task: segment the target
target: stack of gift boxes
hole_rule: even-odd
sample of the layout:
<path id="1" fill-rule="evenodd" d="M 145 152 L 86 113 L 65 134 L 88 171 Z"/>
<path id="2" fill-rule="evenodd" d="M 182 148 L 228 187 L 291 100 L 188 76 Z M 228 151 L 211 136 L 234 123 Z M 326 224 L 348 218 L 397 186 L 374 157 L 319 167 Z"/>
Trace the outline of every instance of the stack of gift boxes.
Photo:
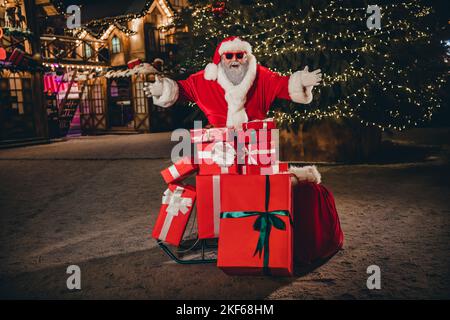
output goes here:
<path id="1" fill-rule="evenodd" d="M 163 195 L 162 206 L 153 231 L 153 237 L 176 246 L 180 243 L 195 202 L 197 210 L 198 239 L 218 238 L 218 249 L 217 266 L 229 274 L 265 274 L 285 276 L 292 275 L 293 269 L 293 245 L 291 181 L 287 163 L 278 161 L 278 136 L 274 121 L 269 119 L 244 123 L 241 129 L 217 128 L 191 130 L 191 139 L 195 152 L 192 158 L 184 157 L 162 172 L 162 176 L 169 186 Z M 196 186 L 185 185 L 181 181 L 196 172 Z"/>

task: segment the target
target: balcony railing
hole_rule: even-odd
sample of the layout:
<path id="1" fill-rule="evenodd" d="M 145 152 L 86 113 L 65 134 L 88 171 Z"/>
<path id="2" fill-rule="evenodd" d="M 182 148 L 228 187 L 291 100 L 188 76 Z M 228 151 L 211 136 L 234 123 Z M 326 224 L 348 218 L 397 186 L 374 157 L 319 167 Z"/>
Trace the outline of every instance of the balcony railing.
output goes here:
<path id="1" fill-rule="evenodd" d="M 47 63 L 64 64 L 96 65 L 107 66 L 110 64 L 108 41 L 85 39 L 60 35 L 45 34 L 40 37 L 41 41 L 41 53 L 43 61 Z M 86 46 L 89 46 L 90 55 L 87 54 Z"/>

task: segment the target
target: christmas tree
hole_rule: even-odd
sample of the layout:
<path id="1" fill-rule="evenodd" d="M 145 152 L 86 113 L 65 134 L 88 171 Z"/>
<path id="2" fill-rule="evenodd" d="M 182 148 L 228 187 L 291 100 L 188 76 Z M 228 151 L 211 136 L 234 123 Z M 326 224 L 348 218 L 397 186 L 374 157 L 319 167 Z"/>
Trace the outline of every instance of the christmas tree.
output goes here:
<path id="1" fill-rule="evenodd" d="M 378 7 L 368 12 L 368 1 L 287 1 L 241 0 L 215 1 L 191 0 L 192 6 L 179 14 L 175 22 L 180 26 L 187 25 L 189 31 L 180 33 L 178 42 L 183 44 L 177 53 L 177 60 L 189 74 L 203 69 L 210 60 L 217 45 L 223 39 L 232 35 L 238 35 L 252 44 L 254 53 L 259 63 L 282 74 L 290 74 L 307 66 L 312 70 L 320 68 L 324 74 L 324 80 L 321 86 L 315 89 L 315 96 L 312 104 L 300 106 L 286 101 L 276 101 L 270 113 L 283 125 L 291 125 L 327 118 L 347 118 L 356 119 L 365 126 L 374 126 L 384 130 L 399 130 L 422 125 L 432 119 L 433 113 L 443 106 L 442 91 L 446 81 L 447 66 L 444 61 L 445 53 L 441 20 L 437 18 L 436 10 L 424 1 L 408 1 L 404 2 L 378 1 Z M 378 8 L 380 26 L 376 25 Z"/>

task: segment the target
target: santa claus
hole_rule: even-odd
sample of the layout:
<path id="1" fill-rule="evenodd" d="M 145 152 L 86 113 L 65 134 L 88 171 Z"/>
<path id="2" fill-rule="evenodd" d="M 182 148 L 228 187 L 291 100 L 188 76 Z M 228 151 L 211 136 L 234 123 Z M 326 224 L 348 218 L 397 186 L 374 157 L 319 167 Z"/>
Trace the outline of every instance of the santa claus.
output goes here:
<path id="1" fill-rule="evenodd" d="M 205 69 L 192 75 L 186 80 L 176 81 L 166 78 L 161 79 L 157 78 L 154 83 L 145 83 L 144 90 L 147 96 L 151 96 L 155 105 L 163 107 L 171 107 L 179 98 L 195 102 L 207 117 L 210 124 L 215 127 L 239 127 L 245 121 L 265 119 L 271 105 L 276 98 L 291 100 L 298 103 L 309 104 L 312 100 L 312 90 L 321 80 L 321 74 L 320 69 L 310 72 L 307 66 L 302 70 L 296 72 L 289 76 L 282 76 L 258 64 L 256 58 L 252 53 L 251 45 L 237 37 L 229 37 L 222 41 L 217 47 L 214 54 L 213 62 L 208 64 Z"/>
<path id="2" fill-rule="evenodd" d="M 258 64 L 249 43 L 236 37 L 229 37 L 220 43 L 215 52 L 212 63 L 208 64 L 205 69 L 188 77 L 186 80 L 176 81 L 166 78 L 161 79 L 157 77 L 155 83 L 145 83 L 144 90 L 147 96 L 152 97 L 154 104 L 163 107 L 171 107 L 179 98 L 195 102 L 205 114 L 210 124 L 215 127 L 232 127 L 239 128 L 243 122 L 265 119 L 271 105 L 276 98 L 286 99 L 298 103 L 309 104 L 312 100 L 312 89 L 322 81 L 320 69 L 310 72 L 307 67 L 288 76 L 282 76 Z M 309 264 L 318 260 L 326 259 L 342 248 L 343 236 L 333 196 L 321 183 L 320 174 L 313 165 L 300 168 L 291 167 L 290 170 L 296 179 L 293 185 L 294 218 L 296 250 L 295 257 L 297 265 Z"/>

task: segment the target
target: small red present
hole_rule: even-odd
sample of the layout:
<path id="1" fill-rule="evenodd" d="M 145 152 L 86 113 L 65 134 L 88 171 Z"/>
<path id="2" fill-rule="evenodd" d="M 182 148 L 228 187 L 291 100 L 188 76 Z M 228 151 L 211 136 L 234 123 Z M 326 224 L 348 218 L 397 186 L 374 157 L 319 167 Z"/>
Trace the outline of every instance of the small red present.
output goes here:
<path id="1" fill-rule="evenodd" d="M 257 275 L 261 274 L 283 276 L 291 276 L 293 272 L 293 234 L 291 221 L 292 205 L 290 174 L 279 174 L 268 176 L 261 176 L 257 175 L 247 176 L 240 175 L 236 176 L 230 175 L 221 176 L 221 214 L 217 266 L 228 274 L 237 275 Z"/>
<path id="2" fill-rule="evenodd" d="M 273 142 L 279 139 L 278 133 L 276 129 L 250 129 L 248 130 L 237 130 L 236 134 L 237 138 L 237 142 L 241 144 L 245 143 L 246 144 L 251 143 L 253 144 L 258 142 L 267 141 L 268 143 Z"/>
<path id="3" fill-rule="evenodd" d="M 233 129 L 227 128 L 210 128 L 208 129 L 204 128 L 196 129 L 190 130 L 191 138 L 191 142 L 194 143 L 210 142 L 217 141 L 234 141 L 235 132 Z"/>
<path id="4" fill-rule="evenodd" d="M 255 120 L 244 123 L 243 123 L 242 127 L 244 130 L 253 129 L 275 129 L 276 127 L 275 123 L 273 119 L 274 118 L 266 118 L 268 119 L 260 120 Z"/>
<path id="5" fill-rule="evenodd" d="M 141 64 L 142 62 L 141 60 L 137 58 L 137 59 L 130 60 L 127 64 L 127 65 L 129 69 L 133 69 L 135 67 Z"/>
<path id="6" fill-rule="evenodd" d="M 198 171 L 198 165 L 194 164 L 189 157 L 183 157 L 174 164 L 160 172 L 167 184 L 183 180 L 192 173 Z"/>
<path id="7" fill-rule="evenodd" d="M 220 142 L 202 143 L 196 144 L 196 149 L 197 161 L 199 164 L 199 175 L 233 174 L 238 174 L 238 167 L 236 161 L 236 153 L 234 145 L 234 142 L 226 142 L 218 141 Z"/>
<path id="8" fill-rule="evenodd" d="M 16 66 L 20 66 L 25 64 L 25 52 L 20 49 L 16 48 L 15 48 L 8 59 L 8 62 L 10 62 L 14 65 Z"/>
<path id="9" fill-rule="evenodd" d="M 245 165 L 241 166 L 241 174 L 246 175 L 272 175 L 282 173 L 287 173 L 289 169 L 289 166 L 287 162 L 279 162 L 277 163 L 269 166 L 249 165 Z"/>
<path id="10" fill-rule="evenodd" d="M 4 48 L 0 47 L 0 61 L 4 61 L 5 60 L 7 56 L 6 52 Z"/>
<path id="11" fill-rule="evenodd" d="M 251 143 L 244 149 L 245 155 L 245 163 L 251 165 L 261 165 L 268 166 L 273 165 L 277 163 L 279 159 L 278 148 L 278 144 L 274 142 L 268 142 L 263 142 Z"/>
<path id="12" fill-rule="evenodd" d="M 152 237 L 176 246 L 180 244 L 182 238 L 191 212 L 195 201 L 196 195 L 195 187 L 187 185 L 169 184 L 168 188 L 164 193 L 162 200 L 162 205 L 152 233 Z"/>
<path id="13" fill-rule="evenodd" d="M 263 165 L 267 166 L 275 164 L 278 159 L 278 150 L 279 142 L 278 130 L 274 129 L 250 129 L 246 131 L 240 130 L 237 133 L 238 164 Z"/>
<path id="14" fill-rule="evenodd" d="M 220 205 L 221 205 L 220 196 L 220 180 L 225 176 L 218 175 L 202 176 L 198 175 L 196 178 L 197 202 L 197 215 L 198 233 L 199 239 L 217 238 L 219 234 L 220 214 L 221 210 Z"/>

